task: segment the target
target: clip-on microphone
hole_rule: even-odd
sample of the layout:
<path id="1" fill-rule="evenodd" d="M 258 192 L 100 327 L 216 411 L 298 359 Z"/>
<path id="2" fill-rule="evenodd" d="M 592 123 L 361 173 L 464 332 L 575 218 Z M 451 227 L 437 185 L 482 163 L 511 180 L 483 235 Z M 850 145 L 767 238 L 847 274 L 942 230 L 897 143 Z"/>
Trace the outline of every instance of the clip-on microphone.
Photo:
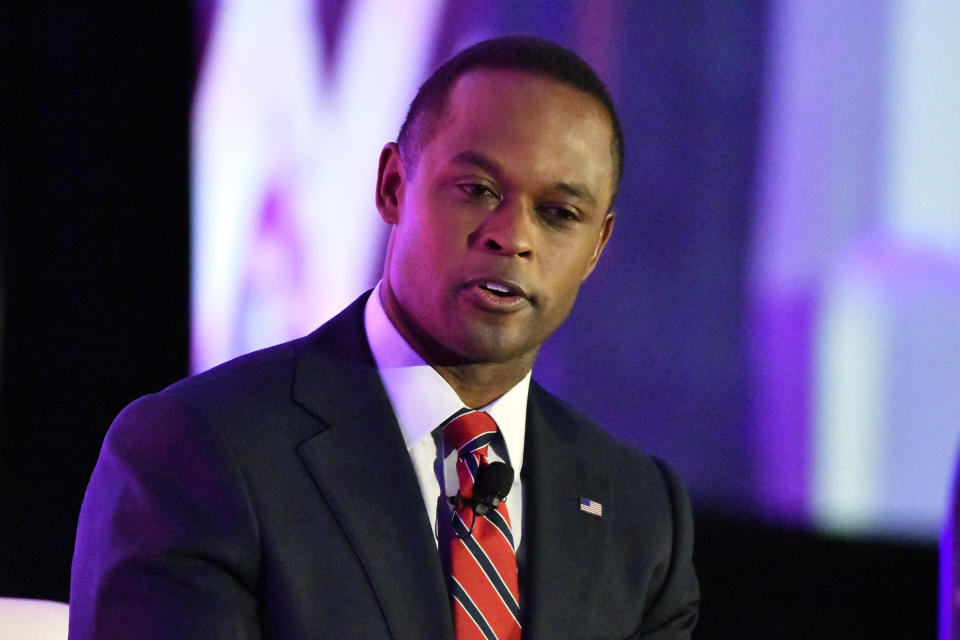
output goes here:
<path id="1" fill-rule="evenodd" d="M 471 534 L 477 516 L 483 516 L 491 509 L 495 509 L 507 495 L 512 487 L 514 472 L 511 466 L 503 462 L 495 461 L 479 468 L 473 489 L 474 498 L 464 498 L 458 494 L 448 500 L 455 506 L 459 503 L 469 503 L 473 512 L 474 516 L 470 529 Z"/>

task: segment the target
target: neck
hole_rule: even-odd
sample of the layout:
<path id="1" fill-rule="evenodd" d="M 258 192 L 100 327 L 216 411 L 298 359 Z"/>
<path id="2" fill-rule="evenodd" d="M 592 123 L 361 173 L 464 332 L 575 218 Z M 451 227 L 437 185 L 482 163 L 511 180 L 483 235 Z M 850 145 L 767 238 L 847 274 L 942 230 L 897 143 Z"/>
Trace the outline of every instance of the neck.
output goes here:
<path id="1" fill-rule="evenodd" d="M 523 361 L 513 361 L 502 363 L 481 363 L 447 366 L 432 365 L 442 378 L 449 384 L 468 408 L 479 408 L 495 400 L 511 389 L 531 371 L 532 362 Z"/>

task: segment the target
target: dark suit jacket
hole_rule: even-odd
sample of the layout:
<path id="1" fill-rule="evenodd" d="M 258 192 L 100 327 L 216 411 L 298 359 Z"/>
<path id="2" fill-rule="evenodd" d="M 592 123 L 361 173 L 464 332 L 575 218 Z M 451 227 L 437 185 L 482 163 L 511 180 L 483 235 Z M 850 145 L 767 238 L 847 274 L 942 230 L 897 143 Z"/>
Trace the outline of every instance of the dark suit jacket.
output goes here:
<path id="1" fill-rule="evenodd" d="M 363 297 L 334 319 L 305 338 L 245 356 L 132 403 L 118 417 L 108 432 L 81 511 L 72 574 L 70 638 L 222 638 L 453 639 L 452 622 L 442 569 L 411 461 L 371 356 L 363 328 Z M 534 383 L 530 390 L 524 463 L 526 567 L 520 581 L 525 638 L 687 638 L 697 616 L 698 589 L 691 561 L 692 527 L 688 502 L 679 479 L 666 466 L 614 440 Z M 603 503 L 602 518 L 579 511 L 581 496 Z"/>

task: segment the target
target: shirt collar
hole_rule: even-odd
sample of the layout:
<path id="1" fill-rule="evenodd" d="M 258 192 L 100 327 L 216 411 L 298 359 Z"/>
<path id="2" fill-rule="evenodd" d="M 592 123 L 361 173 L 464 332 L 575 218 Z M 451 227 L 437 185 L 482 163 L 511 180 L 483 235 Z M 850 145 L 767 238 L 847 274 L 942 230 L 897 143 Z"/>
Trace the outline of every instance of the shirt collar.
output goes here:
<path id="1" fill-rule="evenodd" d="M 421 358 L 399 333 L 387 316 L 380 299 L 382 283 L 378 283 L 367 301 L 364 318 L 366 334 L 378 371 L 402 432 L 408 450 L 465 405 L 441 376 Z M 504 439 L 510 464 L 518 475 L 523 458 L 528 393 L 531 376 L 529 371 L 524 378 L 504 394 L 481 409 L 489 413 L 497 424 Z"/>

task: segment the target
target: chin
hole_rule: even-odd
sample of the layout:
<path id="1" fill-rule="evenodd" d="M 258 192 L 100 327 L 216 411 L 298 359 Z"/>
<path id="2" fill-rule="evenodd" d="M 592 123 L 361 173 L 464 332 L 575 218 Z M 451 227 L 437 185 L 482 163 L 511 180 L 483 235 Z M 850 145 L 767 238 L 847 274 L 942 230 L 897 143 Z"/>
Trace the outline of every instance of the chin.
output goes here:
<path id="1" fill-rule="evenodd" d="M 466 337 L 461 343 L 460 353 L 466 360 L 476 363 L 504 363 L 521 359 L 531 353 L 535 354 L 537 345 L 531 346 L 528 341 L 513 339 L 500 333 L 492 336 L 488 331 L 486 335 L 474 335 Z"/>

